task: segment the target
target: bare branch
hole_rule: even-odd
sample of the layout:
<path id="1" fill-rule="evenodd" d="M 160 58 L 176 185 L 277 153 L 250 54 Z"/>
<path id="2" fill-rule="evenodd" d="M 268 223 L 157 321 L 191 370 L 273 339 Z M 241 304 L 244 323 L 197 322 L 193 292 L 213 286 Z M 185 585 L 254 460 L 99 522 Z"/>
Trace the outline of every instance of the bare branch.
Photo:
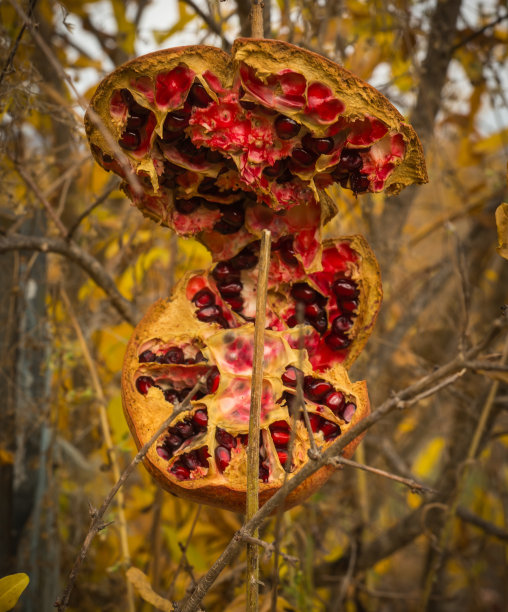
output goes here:
<path id="1" fill-rule="evenodd" d="M 33 250 L 46 253 L 51 252 L 57 253 L 66 257 L 81 267 L 106 294 L 112 305 L 123 318 L 132 325 L 136 325 L 138 318 L 132 303 L 125 299 L 118 290 L 114 281 L 99 261 L 75 243 L 58 238 L 45 237 L 11 234 L 7 236 L 0 236 L 0 253 L 22 250 Z"/>

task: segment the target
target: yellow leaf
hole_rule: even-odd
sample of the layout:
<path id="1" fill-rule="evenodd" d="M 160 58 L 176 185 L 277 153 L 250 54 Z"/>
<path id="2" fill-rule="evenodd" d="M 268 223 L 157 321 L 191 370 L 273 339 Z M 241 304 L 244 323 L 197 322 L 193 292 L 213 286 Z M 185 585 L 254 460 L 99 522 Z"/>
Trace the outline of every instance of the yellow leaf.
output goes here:
<path id="1" fill-rule="evenodd" d="M 433 476 L 437 468 L 446 442 L 444 437 L 437 437 L 432 439 L 429 443 L 425 445 L 416 458 L 413 464 L 413 472 L 417 477 L 424 478 L 428 478 Z"/>
<path id="2" fill-rule="evenodd" d="M 508 203 L 503 203 L 497 207 L 495 215 L 496 217 L 496 221 L 498 237 L 498 244 L 497 251 L 503 258 L 508 259 Z"/>
<path id="3" fill-rule="evenodd" d="M 0 465 L 6 465 L 13 464 L 14 462 L 14 457 L 12 453 L 12 452 L 0 448 Z"/>
<path id="4" fill-rule="evenodd" d="M 151 604 L 158 609 L 164 612 L 172 612 L 174 609 L 170 601 L 158 595 L 152 588 L 148 578 L 142 571 L 134 567 L 130 567 L 126 573 L 128 578 L 142 599 Z"/>
<path id="5" fill-rule="evenodd" d="M 28 574 L 22 573 L 11 574 L 0 579 L 0 612 L 6 612 L 14 607 L 18 601 L 19 597 L 26 588 L 29 582 Z"/>

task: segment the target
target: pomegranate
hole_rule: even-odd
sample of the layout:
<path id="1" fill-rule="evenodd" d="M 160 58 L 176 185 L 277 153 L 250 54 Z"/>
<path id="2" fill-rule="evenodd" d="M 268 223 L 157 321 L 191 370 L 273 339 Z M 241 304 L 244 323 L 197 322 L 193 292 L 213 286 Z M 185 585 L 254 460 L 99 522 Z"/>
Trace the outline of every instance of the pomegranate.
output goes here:
<path id="1" fill-rule="evenodd" d="M 383 95 L 338 65 L 318 55 L 281 41 L 242 39 L 235 41 L 231 56 L 213 47 L 193 46 L 160 51 L 129 61 L 103 80 L 92 99 L 91 106 L 98 113 L 126 155 L 143 191 L 136 194 L 126 179 L 123 189 L 144 214 L 186 236 L 196 236 L 207 245 L 216 261 L 232 257 L 259 236 L 264 228 L 270 229 L 275 241 L 304 231 L 307 235 L 310 264 L 318 268 L 321 226 L 336 213 L 336 207 L 322 191 L 335 182 L 356 194 L 381 191 L 394 194 L 410 183 L 427 181 L 421 146 L 415 133 Z M 102 134 L 87 116 L 84 121 L 94 156 L 103 167 L 127 178 Z M 301 261 L 302 253 L 296 250 L 295 257 Z"/>
<path id="2" fill-rule="evenodd" d="M 245 512 L 246 494 L 246 451 L 248 442 L 254 327 L 252 322 L 229 328 L 225 305 L 219 301 L 214 304 L 220 312 L 213 321 L 198 315 L 211 304 L 196 308 L 196 302 L 206 297 L 208 289 L 200 288 L 196 299 L 189 301 L 182 288 L 192 286 L 196 279 L 191 274 L 175 290 L 172 299 L 154 304 L 137 327 L 128 345 L 123 369 L 122 390 L 124 410 L 137 445 L 142 446 L 153 434 L 159 423 L 165 419 L 175 403 L 182 400 L 202 376 L 205 380 L 203 388 L 192 398 L 189 409 L 177 415 L 168 429 L 147 453 L 145 466 L 165 489 L 192 500 L 240 512 Z M 260 503 L 264 502 L 280 488 L 287 470 L 291 478 L 308 462 L 309 437 L 301 412 L 296 410 L 296 419 L 291 418 L 296 396 L 298 353 L 289 344 L 290 331 L 266 330 L 259 459 Z M 351 383 L 344 368 L 338 364 L 317 375 L 308 359 L 304 359 L 301 373 L 305 405 L 309 413 L 313 435 L 318 446 L 324 449 L 367 414 L 369 407 L 365 382 Z M 286 502 L 286 508 L 299 503 L 324 483 L 334 470 L 326 466 L 291 493 Z M 350 456 L 358 443 L 358 438 L 346 448 L 345 455 Z M 289 462 L 289 446 L 292 431 L 294 435 L 293 451 Z"/>
<path id="3" fill-rule="evenodd" d="M 101 166 L 122 176 L 124 192 L 145 215 L 185 236 L 194 236 L 210 250 L 214 263 L 208 270 L 189 272 L 176 286 L 170 299 L 153 305 L 137 327 L 127 347 L 122 376 L 123 407 L 137 445 L 142 447 L 176 404 L 184 399 L 199 379 L 205 381 L 192 398 L 188 409 L 179 415 L 146 455 L 145 465 L 163 487 L 183 497 L 237 511 L 246 510 L 246 449 L 248 441 L 255 310 L 260 236 L 263 229 L 271 230 L 272 244 L 267 298 L 259 461 L 260 499 L 261 505 L 306 464 L 310 440 L 296 396 L 297 382 L 300 378 L 312 436 L 323 450 L 370 411 L 365 382 L 351 383 L 345 370 L 361 352 L 374 323 L 382 296 L 378 265 L 365 239 L 358 235 L 323 241 L 322 228 L 338 211 L 325 189 L 335 183 L 357 195 L 367 192 L 398 193 L 405 185 L 427 181 L 421 146 L 415 133 L 383 95 L 341 67 L 320 56 L 281 41 L 242 39 L 236 41 L 230 56 L 213 47 L 193 46 L 159 51 L 126 63 L 102 81 L 90 103 L 124 153 L 142 191 L 134 188 L 107 141 L 87 115 L 84 121 L 93 154 Z M 286 508 L 298 503 L 321 485 L 334 470 L 327 465 L 289 495 Z M 345 456 L 351 456 L 358 439 L 345 448 Z M 301 339 L 304 359 L 298 366 Z"/>

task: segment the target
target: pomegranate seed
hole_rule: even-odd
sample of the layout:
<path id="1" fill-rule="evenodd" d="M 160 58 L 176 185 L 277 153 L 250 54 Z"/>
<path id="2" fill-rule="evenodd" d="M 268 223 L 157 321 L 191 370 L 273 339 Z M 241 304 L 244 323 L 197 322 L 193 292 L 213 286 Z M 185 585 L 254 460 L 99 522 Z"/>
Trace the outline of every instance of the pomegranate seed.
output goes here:
<path id="1" fill-rule="evenodd" d="M 281 159 L 275 161 L 272 165 L 264 168 L 263 173 L 266 177 L 271 178 L 277 178 L 286 170 L 287 166 L 287 159 Z"/>
<path id="2" fill-rule="evenodd" d="M 189 125 L 189 121 L 190 117 L 189 113 L 179 110 L 180 111 L 175 111 L 167 115 L 163 125 L 163 132 L 180 132 Z"/>
<path id="3" fill-rule="evenodd" d="M 275 121 L 274 124 L 275 129 L 280 139 L 286 140 L 290 139 L 296 136 L 299 132 L 301 126 L 297 122 L 290 118 L 281 114 Z"/>
<path id="4" fill-rule="evenodd" d="M 310 412 L 309 417 L 309 418 L 311 429 L 314 433 L 318 431 L 323 420 L 322 417 L 316 414 Z"/>
<path id="5" fill-rule="evenodd" d="M 284 468 L 286 461 L 287 463 L 288 455 L 287 451 L 277 449 L 277 453 L 280 463 Z"/>
<path id="6" fill-rule="evenodd" d="M 305 397 L 315 402 L 319 402 L 326 394 L 333 390 L 332 385 L 328 382 L 322 379 L 314 378 L 310 376 L 306 376 L 304 379 L 304 391 Z"/>
<path id="7" fill-rule="evenodd" d="M 226 297 L 225 300 L 230 306 L 233 311 L 237 312 L 242 310 L 243 308 L 244 301 L 242 297 Z"/>
<path id="8" fill-rule="evenodd" d="M 174 205 L 176 210 L 181 214 L 187 215 L 193 212 L 200 206 L 201 202 L 201 198 L 193 198 L 189 200 L 176 199 Z"/>
<path id="9" fill-rule="evenodd" d="M 316 300 L 318 293 L 306 283 L 297 283 L 292 286 L 291 290 L 291 294 L 296 300 L 301 301 L 307 304 L 313 303 Z"/>
<path id="10" fill-rule="evenodd" d="M 226 469 L 230 462 L 230 451 L 226 448 L 222 446 L 218 446 L 215 450 L 215 460 L 218 468 L 221 473 Z"/>
<path id="11" fill-rule="evenodd" d="M 309 133 L 304 136 L 302 140 L 302 144 L 305 149 L 318 155 L 323 154 L 328 154 L 333 150 L 334 146 L 334 142 L 333 138 L 318 138 L 312 137 L 310 133 Z"/>
<path id="12" fill-rule="evenodd" d="M 294 176 L 290 170 L 286 169 L 283 173 L 283 174 L 279 176 L 276 180 L 277 184 L 282 184 L 286 183 L 290 181 L 294 178 Z"/>
<path id="13" fill-rule="evenodd" d="M 125 88 L 124 88 L 119 91 L 124 102 L 127 106 L 130 106 L 133 102 L 134 104 L 134 100 L 133 96 L 129 90 Z"/>
<path id="14" fill-rule="evenodd" d="M 180 481 L 185 480 L 190 478 L 190 470 L 180 462 L 178 462 L 173 464 L 169 471 Z"/>
<path id="15" fill-rule="evenodd" d="M 320 315 L 324 314 L 324 310 L 316 303 L 311 303 L 313 304 L 307 304 L 305 308 L 305 316 L 311 319 L 315 319 Z"/>
<path id="16" fill-rule="evenodd" d="M 336 438 L 341 433 L 340 428 L 337 424 L 324 420 L 324 422 L 320 428 L 323 434 L 325 441 L 327 441 Z"/>
<path id="17" fill-rule="evenodd" d="M 357 310 L 359 303 L 357 299 L 352 299 L 350 300 L 346 300 L 342 302 L 341 301 L 341 306 L 344 311 L 348 313 L 352 313 Z"/>
<path id="18" fill-rule="evenodd" d="M 148 114 L 142 115 L 144 114 L 133 114 L 131 112 L 127 121 L 126 126 L 126 131 L 134 131 L 143 126 L 146 122 L 148 118 Z"/>
<path id="19" fill-rule="evenodd" d="M 289 431 L 290 427 L 288 423 L 284 420 L 279 420 L 274 422 L 270 425 L 270 429 L 273 428 L 281 429 Z"/>
<path id="20" fill-rule="evenodd" d="M 333 412 L 337 414 L 342 408 L 344 406 L 345 400 L 343 393 L 339 391 L 333 391 L 326 395 L 323 401 Z"/>
<path id="21" fill-rule="evenodd" d="M 208 423 L 208 419 L 207 412 L 208 411 L 200 409 L 195 412 L 195 413 L 192 418 L 193 423 L 197 426 L 201 428 L 206 428 Z"/>
<path id="22" fill-rule="evenodd" d="M 272 438 L 276 446 L 286 446 L 289 442 L 290 436 L 290 432 L 286 430 L 278 429 L 270 429 Z"/>
<path id="23" fill-rule="evenodd" d="M 151 350 L 147 349 L 140 354 L 138 359 L 140 364 L 141 363 L 145 363 L 155 361 L 155 354 Z"/>
<path id="24" fill-rule="evenodd" d="M 342 414 L 338 415 L 347 423 L 351 422 L 353 416 L 356 411 L 356 406 L 353 402 L 348 402 L 344 407 Z"/>
<path id="25" fill-rule="evenodd" d="M 146 395 L 150 387 L 154 386 L 154 381 L 151 377 L 147 376 L 141 376 L 137 378 L 135 385 L 139 393 Z"/>
<path id="26" fill-rule="evenodd" d="M 182 364 L 185 360 L 183 350 L 178 347 L 170 347 L 165 354 L 165 358 L 164 363 L 168 364 L 172 363 L 173 364 Z"/>
<path id="27" fill-rule="evenodd" d="M 171 433 L 174 433 L 181 436 L 184 440 L 191 437 L 194 436 L 196 432 L 195 431 L 191 421 L 181 421 L 174 426 L 170 428 Z"/>
<path id="28" fill-rule="evenodd" d="M 363 162 L 361 156 L 357 150 L 345 149 L 341 152 L 341 156 L 339 164 L 341 168 L 350 171 L 354 171 L 358 170 L 363 167 Z"/>
<path id="29" fill-rule="evenodd" d="M 340 279 L 332 282 L 332 290 L 338 299 L 348 298 L 352 298 L 358 296 L 358 289 L 357 284 L 353 281 L 345 279 Z"/>
<path id="30" fill-rule="evenodd" d="M 279 241 L 280 247 L 280 253 L 281 257 L 285 263 L 291 266 L 295 266 L 298 265 L 298 260 L 295 255 L 295 251 L 293 245 L 293 238 L 290 236 L 284 238 Z"/>
<path id="31" fill-rule="evenodd" d="M 259 479 L 266 483 L 269 479 L 269 471 L 265 466 L 261 465 L 259 467 Z"/>
<path id="32" fill-rule="evenodd" d="M 351 343 L 350 339 L 339 335 L 331 334 L 325 337 L 325 341 L 330 348 L 335 351 L 341 350 L 347 348 Z"/>
<path id="33" fill-rule="evenodd" d="M 209 467 L 208 458 L 211 456 L 208 452 L 208 448 L 205 446 L 197 450 L 198 456 L 200 461 L 200 465 L 207 468 Z"/>
<path id="34" fill-rule="evenodd" d="M 164 391 L 164 397 L 167 402 L 174 404 L 179 401 L 179 395 L 176 390 L 172 389 L 168 389 Z"/>
<path id="35" fill-rule="evenodd" d="M 194 363 L 198 363 L 205 360 L 203 353 L 199 350 L 198 350 L 196 354 L 194 359 Z"/>
<path id="36" fill-rule="evenodd" d="M 230 263 L 224 261 L 220 261 L 215 267 L 212 273 L 212 275 L 216 281 L 221 282 L 229 281 L 235 279 L 239 279 L 239 275 L 234 269 Z"/>
<path id="37" fill-rule="evenodd" d="M 292 315 L 287 319 L 286 324 L 291 328 L 295 327 L 298 323 L 297 319 L 295 315 Z"/>
<path id="38" fill-rule="evenodd" d="M 333 320 L 332 325 L 332 332 L 337 335 L 342 335 L 346 332 L 352 327 L 353 323 L 349 317 L 345 316 L 339 316 Z"/>
<path id="39" fill-rule="evenodd" d="M 294 388 L 297 386 L 297 377 L 298 373 L 302 374 L 301 371 L 293 366 L 290 366 L 286 368 L 286 370 L 281 377 L 282 381 L 286 386 Z"/>
<path id="40" fill-rule="evenodd" d="M 219 371 L 217 367 L 213 367 L 207 377 L 206 383 L 206 387 L 209 394 L 216 392 L 219 385 L 220 379 L 220 375 Z"/>
<path id="41" fill-rule="evenodd" d="M 298 147 L 293 149 L 292 154 L 292 158 L 302 166 L 310 166 L 314 164 L 317 158 L 316 154 L 307 150 L 303 148 Z"/>
<path id="42" fill-rule="evenodd" d="M 232 281 L 234 282 L 219 283 L 218 288 L 220 292 L 223 297 L 234 297 L 241 293 L 243 286 L 240 281 Z"/>
<path id="43" fill-rule="evenodd" d="M 157 448 L 156 446 L 156 451 L 159 456 L 166 461 L 170 459 L 171 455 L 168 451 L 164 446 L 158 446 Z"/>
<path id="44" fill-rule="evenodd" d="M 204 308 L 215 304 L 215 297 L 213 293 L 207 288 L 203 288 L 195 294 L 192 300 L 195 304 L 198 309 Z"/>
<path id="45" fill-rule="evenodd" d="M 127 150 L 134 151 L 139 147 L 140 143 L 140 133 L 134 130 L 124 131 L 119 141 L 119 145 L 123 148 Z"/>
<path id="46" fill-rule="evenodd" d="M 187 100 L 192 106 L 196 106 L 200 108 L 205 108 L 213 101 L 203 85 L 199 82 L 195 82 L 192 86 L 189 92 Z"/>
<path id="47" fill-rule="evenodd" d="M 221 316 L 222 312 L 221 308 L 215 305 L 211 305 L 203 308 L 197 311 L 197 317 L 200 321 L 205 322 L 212 322 L 217 320 Z"/>
<path id="48" fill-rule="evenodd" d="M 166 438 L 164 442 L 164 446 L 172 450 L 175 450 L 180 447 L 183 442 L 183 440 L 178 434 L 169 432 L 171 433 L 166 437 Z"/>
<path id="49" fill-rule="evenodd" d="M 235 270 L 241 270 L 250 269 L 254 267 L 258 262 L 258 255 L 249 248 L 244 248 L 240 253 L 231 259 L 230 263 Z"/>
<path id="50" fill-rule="evenodd" d="M 200 461 L 198 455 L 196 451 L 192 451 L 189 453 L 187 453 L 181 456 L 182 461 L 187 468 L 191 471 L 195 469 L 200 466 Z"/>
<path id="51" fill-rule="evenodd" d="M 230 433 L 223 429 L 217 427 L 215 437 L 218 443 L 222 446 L 228 449 L 236 448 L 236 441 L 234 437 Z"/>
<path id="52" fill-rule="evenodd" d="M 350 177 L 350 186 L 354 194 L 363 193 L 367 191 L 370 185 L 370 182 L 367 176 L 363 175 L 358 172 L 353 172 Z"/>
<path id="53" fill-rule="evenodd" d="M 311 321 L 311 323 L 316 330 L 322 335 L 327 329 L 328 328 L 328 324 L 327 317 L 325 311 L 322 310 L 320 314 L 317 316 L 315 320 Z"/>

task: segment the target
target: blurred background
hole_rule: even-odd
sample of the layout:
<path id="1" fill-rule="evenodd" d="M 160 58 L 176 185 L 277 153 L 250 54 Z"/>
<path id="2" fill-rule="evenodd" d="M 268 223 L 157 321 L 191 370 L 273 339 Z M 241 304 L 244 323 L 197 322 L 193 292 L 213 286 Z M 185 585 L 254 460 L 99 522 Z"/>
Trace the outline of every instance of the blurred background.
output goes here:
<path id="1" fill-rule="evenodd" d="M 84 136 L 83 113 L 75 92 L 89 100 L 98 81 L 116 66 L 140 53 L 183 44 L 205 43 L 228 49 L 237 36 L 251 33 L 247 0 L 102 0 L 98 1 L 6 0 L 0 4 L 0 319 L 0 550 L 0 576 L 23 570 L 31 580 L 16 610 L 50 612 L 89 528 L 91 508 L 100 506 L 120 471 L 136 452 L 120 407 L 120 370 L 132 326 L 113 304 L 123 303 L 136 321 L 158 297 L 165 297 L 186 270 L 207 266 L 211 260 L 203 247 L 145 219 L 118 190 L 118 181 L 93 162 Z M 264 36 L 286 40 L 329 57 L 379 88 L 415 126 L 424 146 L 430 180 L 428 185 L 406 189 L 400 196 L 364 195 L 355 200 L 350 191 L 332 190 L 341 212 L 327 229 L 329 236 L 363 233 L 377 255 L 382 271 L 385 298 L 375 331 L 351 372 L 352 380 L 367 379 L 372 407 L 486 339 L 508 298 L 508 264 L 496 251 L 495 209 L 507 198 L 508 120 L 508 11 L 505 1 L 450 0 L 264 0 Z M 419 611 L 426 591 L 429 610 L 505 610 L 508 600 L 508 411 L 508 373 L 502 368 L 472 366 L 454 384 L 406 409 L 390 415 L 370 430 L 354 459 L 422 483 L 433 490 L 423 495 L 389 479 L 347 467 L 302 506 L 284 514 L 280 545 L 294 560 L 280 560 L 278 610 Z M 71 597 L 71 610 L 151 610 L 126 581 L 125 569 L 131 563 L 147 575 L 154 590 L 172 601 L 181 599 L 194 580 L 204 574 L 242 523 L 243 516 L 198 506 L 161 492 L 140 466 L 105 516 L 112 523 L 95 538 Z M 244 552 L 220 576 L 202 604 L 208 611 L 245 610 L 245 556 Z M 484 364 L 500 364 L 507 349 L 506 333 L 499 333 L 476 358 Z M 120 294 L 106 293 L 84 268 L 86 256 L 93 256 Z M 262 563 L 261 609 L 270 610 L 274 570 L 272 560 Z M 59 235 L 62 228 L 71 233 L 78 250 L 69 249 Z M 274 519 L 262 528 L 262 538 L 273 541 Z M 486 422 L 478 422 L 485 405 L 490 409 Z M 20 11 L 29 16 L 31 27 L 25 27 Z"/>

